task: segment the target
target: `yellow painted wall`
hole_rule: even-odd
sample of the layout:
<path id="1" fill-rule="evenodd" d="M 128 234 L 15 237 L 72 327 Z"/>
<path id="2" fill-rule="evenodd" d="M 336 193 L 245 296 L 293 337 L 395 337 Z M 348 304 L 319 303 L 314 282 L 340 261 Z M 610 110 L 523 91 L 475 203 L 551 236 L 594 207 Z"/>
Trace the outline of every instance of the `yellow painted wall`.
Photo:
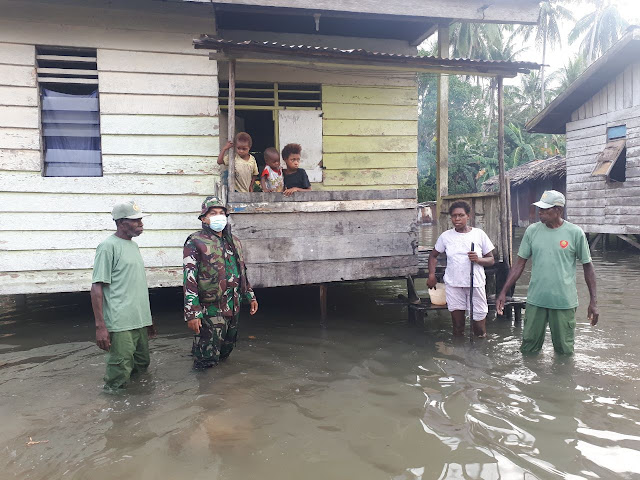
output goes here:
<path id="1" fill-rule="evenodd" d="M 323 85 L 322 91 L 323 105 L 323 164 L 325 168 L 322 190 L 362 189 L 417 188 L 417 87 L 388 87 Z"/>

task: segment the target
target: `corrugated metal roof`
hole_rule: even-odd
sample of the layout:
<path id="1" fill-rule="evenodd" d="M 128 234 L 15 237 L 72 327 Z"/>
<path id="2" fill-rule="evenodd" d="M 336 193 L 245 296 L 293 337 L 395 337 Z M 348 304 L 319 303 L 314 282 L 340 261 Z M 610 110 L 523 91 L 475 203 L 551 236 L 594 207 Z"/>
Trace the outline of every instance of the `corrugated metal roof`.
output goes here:
<path id="1" fill-rule="evenodd" d="M 227 40 L 207 35 L 203 35 L 198 39 L 193 40 L 196 48 L 220 50 L 227 52 L 244 52 L 267 53 L 302 56 L 327 59 L 368 60 L 377 63 L 394 64 L 412 67 L 427 67 L 472 68 L 479 71 L 485 70 L 489 72 L 502 71 L 513 73 L 526 73 L 530 70 L 540 68 L 539 64 L 532 62 L 517 62 L 477 60 L 456 58 L 452 59 L 447 59 L 431 56 L 408 55 L 382 52 L 376 52 L 363 49 L 344 49 L 305 45 L 294 45 L 275 42 L 247 40 L 243 41 Z"/>
<path id="2" fill-rule="evenodd" d="M 566 133 L 566 124 L 571 121 L 571 114 L 585 103 L 640 56 L 640 26 L 631 26 L 626 34 L 604 54 L 587 68 L 566 90 L 559 95 L 543 110 L 527 123 L 526 128 L 529 132 L 546 133 L 557 133 L 562 134 Z"/>

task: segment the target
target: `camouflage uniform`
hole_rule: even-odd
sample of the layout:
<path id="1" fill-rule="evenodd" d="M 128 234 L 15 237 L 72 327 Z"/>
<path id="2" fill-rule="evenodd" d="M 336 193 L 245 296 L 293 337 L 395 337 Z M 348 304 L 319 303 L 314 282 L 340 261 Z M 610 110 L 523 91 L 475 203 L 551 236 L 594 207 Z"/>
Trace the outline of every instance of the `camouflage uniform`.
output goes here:
<path id="1" fill-rule="evenodd" d="M 236 343 L 238 322 L 241 300 L 248 302 L 256 298 L 246 276 L 246 268 L 241 243 L 236 237 L 231 235 L 227 226 L 223 231 L 222 236 L 218 236 L 208 225 L 203 223 L 203 229 L 188 236 L 183 249 L 184 315 L 185 321 L 200 319 L 202 324 L 199 335 L 195 335 L 192 351 L 195 367 L 207 367 L 216 365 L 220 359 L 228 357 Z M 225 207 L 214 197 L 207 197 L 202 206 L 201 218 L 212 207 Z"/>

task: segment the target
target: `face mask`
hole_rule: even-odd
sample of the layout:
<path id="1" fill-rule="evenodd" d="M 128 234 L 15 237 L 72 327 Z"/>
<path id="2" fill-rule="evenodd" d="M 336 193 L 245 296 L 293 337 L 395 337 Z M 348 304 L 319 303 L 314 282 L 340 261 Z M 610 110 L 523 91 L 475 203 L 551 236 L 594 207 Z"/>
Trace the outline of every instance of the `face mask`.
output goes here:
<path id="1" fill-rule="evenodd" d="M 209 226 L 212 230 L 216 232 L 220 232 L 226 227 L 227 223 L 227 219 L 226 215 L 222 214 L 223 215 L 217 215 L 209 217 Z"/>

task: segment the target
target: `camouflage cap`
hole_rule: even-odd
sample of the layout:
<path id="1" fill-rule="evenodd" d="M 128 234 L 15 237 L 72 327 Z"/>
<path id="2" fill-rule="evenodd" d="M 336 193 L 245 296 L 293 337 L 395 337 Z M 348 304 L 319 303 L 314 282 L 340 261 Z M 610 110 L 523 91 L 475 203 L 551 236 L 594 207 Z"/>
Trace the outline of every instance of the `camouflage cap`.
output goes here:
<path id="1" fill-rule="evenodd" d="M 227 213 L 227 209 L 225 205 L 218 197 L 214 196 L 207 196 L 203 202 L 201 208 L 201 212 L 198 218 L 200 219 L 208 212 L 210 208 L 215 207 L 223 208 L 226 214 Z"/>
<path id="2" fill-rule="evenodd" d="M 131 201 L 119 203 L 114 206 L 112 210 L 112 214 L 113 220 L 124 219 L 122 218 L 131 219 L 139 219 L 150 215 L 142 213 L 141 209 L 132 199 Z"/>

